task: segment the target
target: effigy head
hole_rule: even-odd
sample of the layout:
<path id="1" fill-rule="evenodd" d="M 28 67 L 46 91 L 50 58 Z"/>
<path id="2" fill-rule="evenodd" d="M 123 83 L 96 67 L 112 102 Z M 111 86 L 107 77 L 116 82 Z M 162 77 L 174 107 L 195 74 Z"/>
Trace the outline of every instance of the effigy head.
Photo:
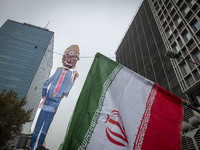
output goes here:
<path id="1" fill-rule="evenodd" d="M 79 49 L 78 45 L 72 45 L 66 49 L 63 55 L 62 60 L 63 66 L 69 69 L 74 68 L 76 64 L 76 63 L 79 59 L 79 54 L 80 56 Z"/>

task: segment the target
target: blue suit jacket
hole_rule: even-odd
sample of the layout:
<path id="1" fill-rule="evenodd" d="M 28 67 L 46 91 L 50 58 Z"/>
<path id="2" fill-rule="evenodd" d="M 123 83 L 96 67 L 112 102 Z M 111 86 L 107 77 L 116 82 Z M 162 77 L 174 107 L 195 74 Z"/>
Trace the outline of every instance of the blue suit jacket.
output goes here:
<path id="1" fill-rule="evenodd" d="M 63 94 L 66 96 L 67 96 L 73 84 L 72 76 L 72 72 L 71 70 L 67 70 L 67 71 L 65 75 L 64 79 L 59 90 L 56 98 L 52 97 L 52 94 L 59 79 L 64 69 L 65 68 L 59 68 L 61 69 L 57 69 L 57 70 L 45 83 L 44 81 L 42 93 L 42 97 L 46 96 L 46 99 L 50 98 L 51 99 L 55 99 L 60 100 L 62 98 Z M 47 89 L 50 84 L 50 86 L 47 92 Z"/>

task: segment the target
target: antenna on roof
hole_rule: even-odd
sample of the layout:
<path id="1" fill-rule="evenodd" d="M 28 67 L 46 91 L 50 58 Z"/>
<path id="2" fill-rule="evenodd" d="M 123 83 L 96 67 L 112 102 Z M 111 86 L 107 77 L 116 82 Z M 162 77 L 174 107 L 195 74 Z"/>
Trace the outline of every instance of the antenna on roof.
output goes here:
<path id="1" fill-rule="evenodd" d="M 45 27 L 45 29 L 46 29 L 50 22 L 50 19 Z"/>

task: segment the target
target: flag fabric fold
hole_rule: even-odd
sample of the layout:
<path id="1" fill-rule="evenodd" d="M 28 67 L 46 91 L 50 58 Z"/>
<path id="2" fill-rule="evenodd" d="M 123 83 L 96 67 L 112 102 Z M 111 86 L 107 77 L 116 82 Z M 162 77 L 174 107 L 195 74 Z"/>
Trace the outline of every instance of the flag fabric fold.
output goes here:
<path id="1" fill-rule="evenodd" d="M 99 53 L 97 53 L 93 62 L 80 95 L 77 102 L 73 115 L 69 124 L 65 138 L 63 142 L 60 146 L 59 150 L 80 150 L 84 149 L 91 150 L 157 150 L 173 149 L 175 150 L 180 149 L 181 140 L 182 120 L 183 111 L 181 104 L 181 99 L 153 82 L 145 78 L 123 66 L 108 58 Z"/>

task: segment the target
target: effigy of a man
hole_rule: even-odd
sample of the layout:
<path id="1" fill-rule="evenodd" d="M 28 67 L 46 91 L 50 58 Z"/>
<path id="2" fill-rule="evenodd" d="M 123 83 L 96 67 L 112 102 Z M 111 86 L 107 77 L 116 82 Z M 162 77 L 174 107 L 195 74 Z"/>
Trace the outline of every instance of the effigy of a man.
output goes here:
<path id="1" fill-rule="evenodd" d="M 31 150 L 35 150 L 37 147 L 42 145 L 44 141 L 51 123 L 56 111 L 59 104 L 63 96 L 67 96 L 69 92 L 72 87 L 76 77 L 78 76 L 78 72 L 69 70 L 75 67 L 76 63 L 79 59 L 79 47 L 76 45 L 72 45 L 66 49 L 63 55 L 62 59 L 63 67 L 57 69 L 57 70 L 43 85 L 42 95 L 43 101 L 44 102 L 40 113 L 37 121 L 35 127 L 31 141 L 30 148 Z"/>

